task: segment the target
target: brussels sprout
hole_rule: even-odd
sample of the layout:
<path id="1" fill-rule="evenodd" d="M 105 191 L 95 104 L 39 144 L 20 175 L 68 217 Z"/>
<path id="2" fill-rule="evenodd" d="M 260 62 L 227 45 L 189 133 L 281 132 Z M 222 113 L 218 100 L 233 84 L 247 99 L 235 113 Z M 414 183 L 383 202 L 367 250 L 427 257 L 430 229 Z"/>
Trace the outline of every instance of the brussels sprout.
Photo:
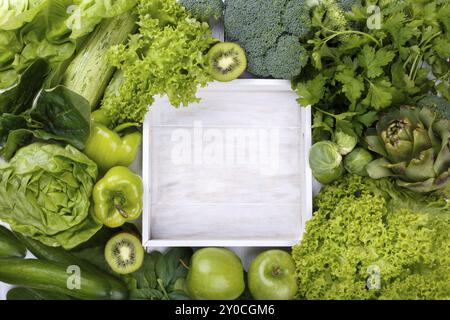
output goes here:
<path id="1" fill-rule="evenodd" d="M 346 155 L 352 151 L 355 147 L 356 146 L 358 141 L 358 137 L 355 132 L 351 129 L 347 127 L 340 126 L 338 125 L 334 135 L 334 142 L 337 144 L 339 153 L 342 155 Z"/>
<path id="2" fill-rule="evenodd" d="M 350 173 L 362 176 L 369 176 L 366 170 L 366 166 L 373 160 L 372 154 L 368 151 L 362 148 L 356 148 L 344 158 L 344 166 L 346 170 Z"/>
<path id="3" fill-rule="evenodd" d="M 309 163 L 312 170 L 313 174 L 317 181 L 324 184 L 328 184 L 336 180 L 342 176 L 345 171 L 342 160 L 342 155 L 338 152 L 338 147 L 335 143 L 328 141 L 323 141 L 315 144 L 311 147 L 309 157 Z"/>

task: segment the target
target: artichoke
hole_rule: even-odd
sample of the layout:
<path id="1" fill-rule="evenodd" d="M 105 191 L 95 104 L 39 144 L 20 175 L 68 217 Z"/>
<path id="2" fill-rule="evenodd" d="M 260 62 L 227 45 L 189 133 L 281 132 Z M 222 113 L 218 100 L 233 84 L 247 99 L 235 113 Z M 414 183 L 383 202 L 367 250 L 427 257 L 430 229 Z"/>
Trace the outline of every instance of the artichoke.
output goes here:
<path id="1" fill-rule="evenodd" d="M 368 165 L 366 169 L 371 178 L 376 179 L 387 177 L 394 177 L 398 185 L 417 192 L 431 192 L 445 187 L 450 180 L 450 125 L 446 119 L 438 119 L 437 114 L 427 107 L 421 109 L 409 106 L 404 106 L 389 113 L 382 117 L 376 126 L 376 130 L 371 129 L 365 137 L 370 150 L 382 156 Z"/>

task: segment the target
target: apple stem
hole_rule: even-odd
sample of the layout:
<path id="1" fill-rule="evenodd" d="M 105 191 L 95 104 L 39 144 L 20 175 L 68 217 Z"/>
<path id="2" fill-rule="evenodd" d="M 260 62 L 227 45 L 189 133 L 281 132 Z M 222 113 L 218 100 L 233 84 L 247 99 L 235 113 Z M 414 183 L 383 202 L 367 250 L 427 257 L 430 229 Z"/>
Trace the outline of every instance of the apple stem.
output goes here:
<path id="1" fill-rule="evenodd" d="M 180 258 L 179 260 L 181 264 L 185 269 L 189 270 L 190 269 L 187 265 L 183 260 L 183 259 Z"/>
<path id="2" fill-rule="evenodd" d="M 280 266 L 277 266 L 273 269 L 272 274 L 274 276 L 279 276 L 281 272 L 281 270 Z"/>

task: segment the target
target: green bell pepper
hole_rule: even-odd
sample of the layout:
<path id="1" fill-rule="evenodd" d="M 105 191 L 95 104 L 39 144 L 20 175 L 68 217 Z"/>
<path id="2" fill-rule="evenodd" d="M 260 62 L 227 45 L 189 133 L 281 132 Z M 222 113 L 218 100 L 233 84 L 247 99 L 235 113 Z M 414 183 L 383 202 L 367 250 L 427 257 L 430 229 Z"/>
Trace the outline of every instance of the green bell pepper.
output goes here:
<path id="1" fill-rule="evenodd" d="M 100 170 L 104 172 L 115 166 L 123 166 L 128 167 L 133 163 L 142 140 L 142 136 L 140 132 L 133 130 L 129 133 L 129 129 L 134 128 L 138 125 L 134 123 L 126 123 L 119 126 L 112 130 L 109 129 L 110 122 L 102 110 L 97 110 L 91 114 L 91 133 L 85 145 L 84 153 L 91 159 L 96 162 Z"/>
<path id="2" fill-rule="evenodd" d="M 94 209 L 95 216 L 107 227 L 114 228 L 122 226 L 125 222 L 138 219 L 142 212 L 142 204 L 143 190 L 142 181 L 140 177 L 127 168 L 122 166 L 117 166 L 109 170 L 102 179 L 100 179 L 94 187 L 93 193 Z"/>

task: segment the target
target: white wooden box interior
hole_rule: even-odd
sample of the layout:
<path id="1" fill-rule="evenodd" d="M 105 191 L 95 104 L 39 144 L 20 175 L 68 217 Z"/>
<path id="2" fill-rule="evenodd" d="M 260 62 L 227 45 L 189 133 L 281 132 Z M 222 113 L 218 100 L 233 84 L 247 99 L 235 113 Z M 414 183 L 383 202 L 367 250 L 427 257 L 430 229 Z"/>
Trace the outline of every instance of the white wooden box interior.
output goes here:
<path id="1" fill-rule="evenodd" d="M 143 159 L 144 202 L 143 223 L 143 240 L 145 247 L 198 246 L 255 247 L 290 246 L 298 242 L 301 237 L 306 220 L 312 215 L 312 177 L 307 161 L 308 150 L 311 144 L 310 109 L 299 107 L 289 81 L 279 80 L 259 80 L 241 79 L 228 83 L 212 83 L 198 92 L 201 102 L 185 108 L 174 109 L 165 98 L 159 98 L 151 108 L 144 124 Z M 192 154 L 182 161 L 177 160 L 181 134 L 192 138 L 189 145 Z M 235 150 L 235 160 L 240 150 L 245 150 L 246 159 L 217 162 L 218 159 L 227 159 L 227 150 Z M 244 134 L 248 138 L 238 148 L 235 140 L 228 140 L 229 132 L 236 135 Z M 259 153 L 264 149 L 272 155 L 269 161 Z M 215 156 L 209 162 L 205 156 L 208 151 Z M 217 157 L 217 153 L 222 150 L 223 154 Z"/>

